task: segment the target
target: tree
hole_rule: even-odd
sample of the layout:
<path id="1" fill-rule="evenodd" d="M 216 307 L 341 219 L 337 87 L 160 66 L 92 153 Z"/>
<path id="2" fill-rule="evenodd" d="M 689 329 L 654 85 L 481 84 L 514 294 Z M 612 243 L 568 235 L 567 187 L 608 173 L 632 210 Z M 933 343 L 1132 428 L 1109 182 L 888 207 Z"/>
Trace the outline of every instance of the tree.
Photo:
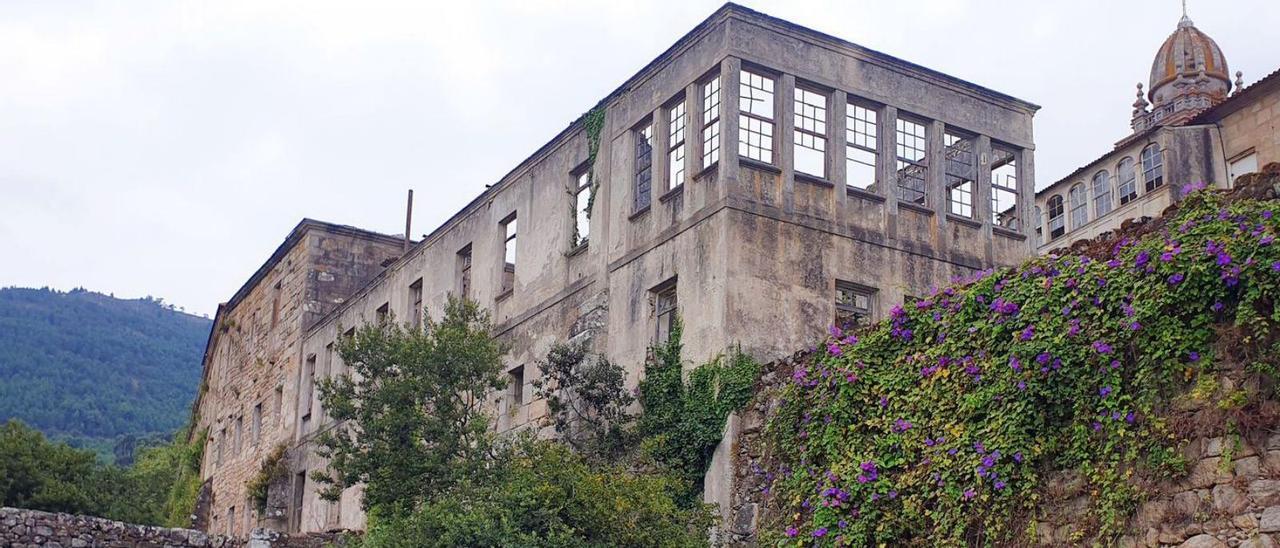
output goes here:
<path id="1" fill-rule="evenodd" d="M 428 321 L 425 330 L 410 330 L 392 321 L 366 326 L 339 342 L 338 351 L 350 373 L 320 383 L 320 400 L 331 416 L 342 425 L 320 436 L 318 454 L 330 460 L 329 468 L 313 476 L 327 486 L 321 495 L 334 501 L 346 486 L 365 483 L 364 509 L 376 508 L 385 517 L 406 516 L 419 501 L 433 501 L 462 482 L 481 482 L 494 444 L 489 419 L 483 408 L 486 395 L 505 386 L 505 379 L 501 376 L 503 347 L 490 336 L 490 318 L 473 302 L 450 297 L 440 322 Z"/>
<path id="2" fill-rule="evenodd" d="M 631 424 L 634 417 L 628 410 L 636 399 L 625 387 L 625 371 L 602 356 L 590 353 L 585 342 L 569 344 L 556 344 L 549 352 L 547 358 L 538 364 L 543 375 L 533 381 L 536 394 L 547 402 L 550 420 L 560 439 L 584 457 L 605 462 L 616 462 L 631 446 L 636 437 Z"/>
<path id="3" fill-rule="evenodd" d="M 61 443 L 51 443 L 39 432 L 14 419 L 0 426 L 0 506 L 30 508 L 54 512 L 93 513 L 97 506 L 91 486 L 96 472 L 95 455 L 91 452 L 76 449 Z"/>

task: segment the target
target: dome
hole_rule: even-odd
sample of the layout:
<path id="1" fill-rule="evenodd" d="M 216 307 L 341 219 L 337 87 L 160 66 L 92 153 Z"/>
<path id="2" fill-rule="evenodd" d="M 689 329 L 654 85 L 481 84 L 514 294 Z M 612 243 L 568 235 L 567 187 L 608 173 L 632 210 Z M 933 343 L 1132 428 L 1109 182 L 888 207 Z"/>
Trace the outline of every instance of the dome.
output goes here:
<path id="1" fill-rule="evenodd" d="M 1220 99 L 1225 98 L 1231 87 L 1230 74 L 1225 57 L 1215 41 L 1194 26 L 1191 20 L 1184 13 L 1176 29 L 1162 44 L 1153 62 L 1149 83 L 1149 96 L 1152 103 L 1158 106 L 1173 99 L 1188 87 L 1194 87 L 1199 92 Z"/>

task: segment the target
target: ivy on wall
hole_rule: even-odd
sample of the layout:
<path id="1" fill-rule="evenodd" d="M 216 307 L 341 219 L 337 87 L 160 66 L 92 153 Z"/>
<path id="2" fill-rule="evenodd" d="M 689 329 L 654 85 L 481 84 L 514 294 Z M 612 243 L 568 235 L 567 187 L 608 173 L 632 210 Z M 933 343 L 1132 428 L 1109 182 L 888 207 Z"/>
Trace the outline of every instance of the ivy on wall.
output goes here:
<path id="1" fill-rule="evenodd" d="M 769 451 L 776 460 L 757 471 L 769 480 L 770 511 L 760 533 L 765 544 L 853 546 L 919 544 L 950 546 L 1018 543 L 1031 535 L 1043 475 L 1054 470 L 1077 470 L 1086 481 L 1101 540 L 1116 535 L 1140 497 L 1133 476 L 1174 478 L 1186 471 L 1171 424 L 1164 418 L 1171 399 L 1214 381 L 1214 364 L 1226 347 L 1255 374 L 1274 377 L 1279 359 L 1280 247 L 1273 243 L 1280 226 L 1273 201 L 1229 200 L 1214 192 L 1191 193 L 1157 231 L 1116 243 L 1106 257 L 1067 256 L 1037 258 L 1018 268 L 983 272 L 907 307 L 895 307 L 889 320 L 853 334 L 833 328 L 826 343 L 806 367 L 798 367 L 781 394 L 782 404 L 767 425 Z M 1217 404 L 1222 408 L 1245 409 L 1260 403 L 1235 393 Z"/>

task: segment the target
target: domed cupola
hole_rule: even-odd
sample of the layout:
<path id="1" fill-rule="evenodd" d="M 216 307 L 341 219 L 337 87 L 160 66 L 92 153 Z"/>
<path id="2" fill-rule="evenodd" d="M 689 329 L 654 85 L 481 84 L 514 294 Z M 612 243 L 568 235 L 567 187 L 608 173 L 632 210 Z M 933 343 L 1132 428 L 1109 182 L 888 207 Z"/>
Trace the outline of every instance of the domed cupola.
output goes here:
<path id="1" fill-rule="evenodd" d="M 1214 40 L 1197 28 L 1186 14 L 1184 4 L 1184 12 L 1175 30 L 1160 47 L 1153 62 L 1149 82 L 1149 95 L 1152 109 L 1148 114 L 1141 96 L 1135 107 L 1134 130 L 1139 131 L 1155 125 L 1171 125 L 1185 122 L 1197 113 L 1226 99 L 1232 86 L 1226 58 Z"/>

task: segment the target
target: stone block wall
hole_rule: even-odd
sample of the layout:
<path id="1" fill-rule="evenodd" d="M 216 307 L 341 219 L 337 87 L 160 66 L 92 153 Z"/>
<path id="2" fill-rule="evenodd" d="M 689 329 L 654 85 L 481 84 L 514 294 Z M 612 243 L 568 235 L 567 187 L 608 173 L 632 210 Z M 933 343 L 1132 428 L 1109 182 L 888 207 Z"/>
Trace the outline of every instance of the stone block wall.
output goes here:
<path id="1" fill-rule="evenodd" d="M 124 548 L 162 547 L 169 548 L 305 548 L 338 547 L 346 545 L 348 539 L 345 533 L 337 532 L 286 535 L 260 529 L 254 531 L 247 540 L 207 534 L 198 530 L 137 525 L 95 517 L 5 507 L 0 509 L 0 546 L 16 548 L 78 548 L 101 547 Z"/>

